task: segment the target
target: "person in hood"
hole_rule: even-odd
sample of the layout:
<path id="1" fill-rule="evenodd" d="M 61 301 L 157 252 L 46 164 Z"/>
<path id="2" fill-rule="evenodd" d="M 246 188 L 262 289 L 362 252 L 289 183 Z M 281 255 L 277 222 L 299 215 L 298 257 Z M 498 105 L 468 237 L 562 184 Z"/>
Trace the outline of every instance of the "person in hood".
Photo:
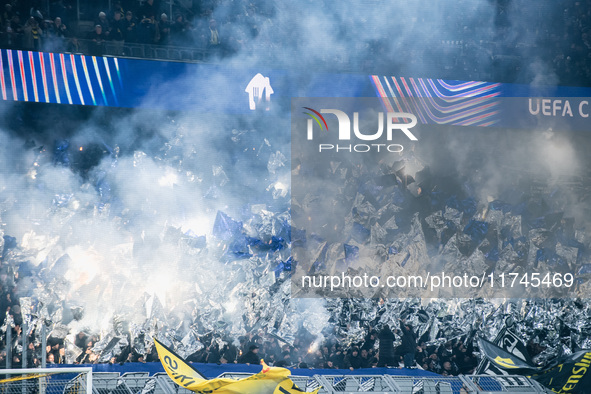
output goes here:
<path id="1" fill-rule="evenodd" d="M 417 349 L 417 340 L 416 335 L 411 325 L 402 320 L 400 321 L 402 340 L 400 350 L 403 357 L 404 364 L 405 368 L 410 368 L 414 366 L 416 347 Z"/>
<path id="2" fill-rule="evenodd" d="M 379 358 L 378 367 L 395 366 L 394 344 L 394 334 L 391 330 L 389 325 L 385 324 L 378 336 L 379 344 Z"/>

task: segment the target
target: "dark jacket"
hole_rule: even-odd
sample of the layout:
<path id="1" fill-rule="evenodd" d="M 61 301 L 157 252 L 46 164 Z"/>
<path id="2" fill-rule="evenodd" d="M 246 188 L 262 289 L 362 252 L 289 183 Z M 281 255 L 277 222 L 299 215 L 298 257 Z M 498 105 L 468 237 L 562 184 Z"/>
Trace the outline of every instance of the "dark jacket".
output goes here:
<path id="1" fill-rule="evenodd" d="M 379 341 L 379 351 L 380 365 L 386 362 L 390 363 L 394 361 L 394 349 L 393 345 L 395 337 L 393 333 L 387 325 L 385 328 L 381 330 L 378 337 Z"/>
<path id="2" fill-rule="evenodd" d="M 358 356 L 352 356 L 354 355 L 350 354 L 345 358 L 345 363 L 347 368 L 349 368 L 358 369 L 363 367 L 363 361 L 359 354 L 356 355 Z"/>
<path id="3" fill-rule="evenodd" d="M 249 351 L 241 357 L 240 362 L 240 363 L 245 364 L 252 364 L 256 365 L 260 364 L 260 359 L 258 355 L 251 351 Z"/>
<path id="4" fill-rule="evenodd" d="M 362 349 L 364 349 L 369 350 L 373 348 L 376 341 L 375 337 L 373 332 L 371 332 L 366 335 L 366 336 L 363 344 L 361 348 Z"/>
<path id="5" fill-rule="evenodd" d="M 408 331 L 405 326 L 401 321 L 402 341 L 400 348 L 401 354 L 415 353 L 417 345 L 416 335 L 413 330 L 412 327 L 408 326 L 409 327 Z"/>

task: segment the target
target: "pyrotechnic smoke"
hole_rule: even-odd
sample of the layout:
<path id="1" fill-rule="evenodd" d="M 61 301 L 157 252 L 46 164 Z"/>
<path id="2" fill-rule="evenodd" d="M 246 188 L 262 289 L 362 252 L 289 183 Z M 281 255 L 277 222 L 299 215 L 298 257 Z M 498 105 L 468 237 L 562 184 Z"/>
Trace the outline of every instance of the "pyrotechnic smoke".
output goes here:
<path id="1" fill-rule="evenodd" d="M 179 94 L 212 96 L 211 107 L 172 114 L 161 111 L 96 109 L 65 112 L 55 106 L 56 115 L 41 123 L 18 118 L 29 114 L 21 108 L 3 109 L 3 116 L 15 117 L 0 135 L 0 204 L 4 235 L 16 236 L 19 252 L 10 262 L 29 261 L 35 272 L 33 278 L 17 282 L 17 295 L 39 297 L 39 314 L 44 315 L 55 325 L 67 324 L 71 335 L 81 330 L 119 336 L 116 322 L 123 319 L 136 339 L 141 333 L 165 335 L 187 354 L 197 349 L 195 337 L 217 330 L 232 338 L 264 328 L 289 340 L 301 326 L 318 337 L 329 324 L 329 311 L 323 300 L 291 301 L 285 272 L 274 272 L 278 265 L 289 260 L 289 248 L 272 251 L 232 245 L 213 233 L 218 211 L 243 224 L 244 235 L 266 242 L 283 235 L 280 223 L 289 222 L 290 152 L 289 108 L 275 107 L 271 113 L 240 116 L 215 114 L 215 98 L 230 83 L 222 78 L 213 79 L 208 87 L 196 86 L 190 70 L 181 76 L 164 76 L 161 83 L 153 85 L 143 104 L 153 107 Z M 498 6 L 492 1 L 436 2 L 368 1 L 347 2 L 305 1 L 280 3 L 260 2 L 256 11 L 225 2 L 213 11 L 223 39 L 231 40 L 236 52 L 228 58 L 211 60 L 228 68 L 276 67 L 302 74 L 300 91 L 305 93 L 309 70 L 332 72 L 364 70 L 387 75 L 438 77 L 442 70 L 481 79 L 494 78 L 494 53 L 489 52 L 484 41 L 496 32 L 511 46 L 521 35 L 513 34 L 513 28 L 545 23 L 508 7 L 509 16 L 501 19 Z M 460 191 L 464 180 L 478 187 L 475 193 L 482 203 L 490 197 L 499 198 L 507 185 L 507 178 L 525 172 L 554 181 L 566 175 L 581 175 L 580 146 L 561 135 L 559 130 L 516 134 L 497 131 L 468 135 L 471 131 L 448 129 L 436 136 L 425 132 L 417 153 L 435 176 L 454 178 Z M 469 61 L 450 62 L 445 45 L 464 39 L 474 40 L 477 49 Z M 557 82 L 545 59 L 538 59 L 521 78 L 534 83 Z M 82 306 L 84 314 L 68 320 L 70 309 Z M 55 147 L 67 140 L 68 147 L 58 159 Z M 248 258 L 227 257 L 231 248 L 244 253 Z M 310 179 L 310 185 L 322 186 L 322 181 Z M 527 56 L 533 52 L 526 47 L 521 53 Z M 534 36 L 525 36 L 534 45 Z"/>

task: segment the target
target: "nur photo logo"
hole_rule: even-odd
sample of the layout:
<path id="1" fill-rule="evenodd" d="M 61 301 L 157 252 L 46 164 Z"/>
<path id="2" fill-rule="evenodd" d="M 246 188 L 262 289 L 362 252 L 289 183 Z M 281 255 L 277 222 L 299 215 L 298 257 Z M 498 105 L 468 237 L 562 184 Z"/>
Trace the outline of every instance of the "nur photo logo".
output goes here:
<path id="1" fill-rule="evenodd" d="M 391 142 L 399 130 L 411 141 L 418 141 L 417 137 L 409 130 L 417 124 L 417 117 L 410 113 L 398 112 L 377 112 L 377 130 L 362 130 L 359 111 L 353 112 L 353 122 L 347 112 L 337 109 L 324 109 L 316 110 L 310 107 L 302 107 L 307 111 L 303 113 L 308 115 L 306 137 L 308 141 L 313 141 L 315 137 L 315 130 L 329 131 L 328 123 L 323 114 L 329 114 L 334 116 L 338 122 L 338 129 L 336 134 L 329 137 L 330 142 L 324 138 L 318 145 L 318 152 L 355 152 L 359 153 L 376 152 L 383 152 L 400 153 L 404 149 L 402 145 Z M 352 144 L 343 144 L 338 142 L 353 141 L 358 140 L 364 143 Z"/>

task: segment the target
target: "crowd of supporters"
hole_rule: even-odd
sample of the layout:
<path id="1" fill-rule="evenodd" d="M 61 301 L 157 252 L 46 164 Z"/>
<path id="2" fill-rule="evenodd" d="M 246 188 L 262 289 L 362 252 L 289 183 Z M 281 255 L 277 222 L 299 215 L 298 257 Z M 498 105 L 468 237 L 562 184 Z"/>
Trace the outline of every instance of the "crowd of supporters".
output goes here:
<path id="1" fill-rule="evenodd" d="M 80 40 L 86 40 L 88 54 L 103 55 L 107 41 L 119 48 L 120 55 L 125 55 L 125 43 L 205 48 L 212 53 L 233 53 L 250 38 L 256 37 L 261 27 L 254 24 L 257 14 L 270 12 L 244 0 L 239 8 L 242 13 L 229 16 L 227 20 L 219 21 L 213 18 L 215 8 L 225 1 L 203 2 L 195 9 L 183 9 L 170 16 L 158 1 L 130 2 L 113 1 L 111 9 L 97 10 L 88 7 L 87 20 L 92 20 L 92 27 L 82 31 L 73 4 L 66 1 L 53 1 L 47 11 L 34 2 L 15 0 L 2 6 L 0 13 L 0 47 L 33 50 L 81 52 Z M 321 341 L 303 332 L 289 344 L 263 331 L 237 339 L 208 336 L 200 339 L 205 346 L 187 357 L 191 362 L 257 364 L 262 358 L 270 365 L 306 368 L 363 368 L 383 366 L 400 367 L 415 367 L 447 375 L 473 372 L 478 363 L 470 336 L 447 341 L 440 345 L 429 345 L 416 335 L 412 327 L 403 321 L 392 329 L 388 326 L 368 327 L 365 339 L 357 343 L 343 343 L 337 334 L 327 333 Z M 591 79 L 591 1 L 563 1 L 563 12 L 555 21 L 555 26 L 535 27 L 522 25 L 523 34 L 536 36 L 527 44 L 536 46 L 539 57 L 552 66 L 562 83 L 584 84 Z M 456 35 L 440 45 L 433 53 L 450 59 L 449 68 L 460 68 L 466 78 L 499 80 L 493 75 L 486 76 L 474 74 L 482 68 L 477 64 L 484 58 L 495 56 L 498 62 L 507 62 L 516 74 L 526 61 L 518 58 L 520 43 L 506 38 L 508 29 L 500 16 L 497 31 L 490 34 L 489 41 L 472 39 L 473 27 L 458 26 Z M 22 365 L 23 349 L 19 348 L 23 323 L 18 296 L 19 271 L 13 273 L 7 265 L 0 266 L 0 325 L 6 325 L 6 316 L 10 316 L 12 343 L 6 344 L 7 334 L 3 334 L 4 350 L 0 355 L 0 366 L 5 367 L 8 350 L 12 356 L 12 367 Z M 91 333 L 80 332 L 73 345 L 79 352 L 74 361 L 81 364 L 98 363 L 101 355 L 93 350 L 100 337 Z M 66 363 L 68 356 L 63 338 L 49 336 L 45 350 L 47 363 Z M 158 361 L 156 353 L 138 354 L 130 344 L 118 354 L 103 362 L 117 363 Z M 42 354 L 40 333 L 33 331 L 28 335 L 27 366 L 40 366 Z M 225 33 L 227 24 L 238 23 L 249 26 L 253 27 L 244 35 L 234 32 L 234 36 Z M 368 47 L 376 53 L 387 46 L 378 39 Z M 5 237 L 3 256 L 9 252 L 13 239 Z M 377 67 L 375 55 L 360 67 Z M 523 12 L 553 12 L 542 8 L 526 7 Z M 411 63 L 423 58 L 421 52 L 409 57 Z M 460 51 L 463 56 L 452 56 L 455 51 Z"/>
<path id="2" fill-rule="evenodd" d="M 48 9 L 34 1 L 14 0 L 5 4 L 0 15 L 0 46 L 4 48 L 45 51 L 85 53 L 99 56 L 105 54 L 105 43 L 112 43 L 117 48 L 116 53 L 109 54 L 125 56 L 123 44 L 139 44 L 202 48 L 214 53 L 228 50 L 232 42 L 236 43 L 235 37 L 224 36 L 220 31 L 217 22 L 212 16 L 216 2 L 201 2 L 193 7 L 165 7 L 159 0 L 129 1 L 113 1 L 110 8 L 105 5 L 103 9 L 87 4 L 84 8 L 83 23 L 80 23 L 80 9 L 66 0 L 53 1 Z M 250 18 L 254 17 L 255 8 L 244 1 L 244 6 L 239 8 L 251 13 Z M 172 9 L 175 15 L 169 15 Z"/>
<path id="3" fill-rule="evenodd" d="M 191 362 L 224 364 L 228 363 L 259 364 L 262 358 L 268 365 L 293 368 L 336 369 L 353 369 L 380 367 L 409 368 L 418 368 L 444 375 L 473 374 L 480 361 L 474 346 L 475 332 L 466 332 L 462 336 L 451 339 L 440 338 L 428 344 L 429 331 L 420 336 L 406 319 L 393 322 L 392 327 L 384 324 L 375 325 L 366 322 L 365 336 L 358 341 L 346 341 L 339 327 L 325 328 L 320 336 L 313 335 L 302 326 L 291 342 L 270 333 L 265 329 L 255 330 L 236 339 L 220 332 L 211 332 L 194 340 L 187 348 L 192 350 L 183 355 Z M 15 237 L 4 236 L 0 274 L 0 326 L 2 331 L 0 338 L 0 368 L 10 367 L 19 368 L 23 366 L 23 328 L 26 332 L 26 367 L 40 367 L 45 354 L 45 364 L 95 364 L 99 363 L 122 364 L 129 362 L 160 362 L 155 347 L 137 347 L 137 343 L 144 343 L 144 338 L 133 338 L 131 333 L 123 329 L 118 335 L 124 345 L 109 351 L 102 336 L 96 332 L 78 332 L 75 336 L 66 338 L 68 331 L 63 324 L 77 319 L 77 310 L 58 305 L 53 307 L 61 309 L 62 324 L 48 326 L 45 333 L 46 341 L 42 340 L 39 320 L 33 319 L 26 323 L 26 316 L 21 310 L 20 288 L 27 283 L 27 265 L 16 266 L 5 262 L 14 259 L 18 250 Z M 529 355 L 535 356 L 545 349 L 531 341 L 528 346 Z M 6 355 L 11 354 L 11 362 L 7 364 Z M 112 342 L 114 337 L 108 337 L 108 342 Z"/>
<path id="4" fill-rule="evenodd" d="M 401 319 L 395 326 L 367 324 L 365 337 L 357 342 L 346 342 L 340 330 L 334 326 L 323 331 L 321 336 L 315 336 L 302 327 L 291 341 L 287 341 L 262 329 L 253 331 L 239 338 L 230 337 L 220 332 L 212 332 L 198 338 L 199 346 L 188 346 L 195 351 L 184 355 L 188 361 L 206 363 L 230 363 L 259 364 L 262 358 L 269 365 L 296 368 L 350 369 L 380 367 L 407 367 L 418 368 L 446 375 L 464 374 L 473 372 L 478 363 L 473 347 L 473 333 L 467 333 L 461 337 L 446 341 L 440 339 L 440 345 L 427 345 L 425 336 L 419 337 L 410 323 Z M 117 351 L 109 351 L 106 346 L 96 346 L 104 338 L 96 332 L 79 332 L 73 337 L 66 338 L 69 331 L 67 324 L 80 318 L 77 309 L 63 305 L 51 305 L 52 311 L 60 310 L 61 323 L 48 325 L 45 333 L 41 330 L 40 319 L 27 317 L 22 308 L 31 308 L 32 305 L 23 304 L 22 293 L 30 280 L 29 265 L 25 263 L 15 264 L 10 262 L 19 261 L 19 249 L 16 238 L 4 234 L 0 261 L 0 368 L 19 368 L 23 366 L 22 354 L 26 354 L 26 367 L 41 367 L 43 354 L 46 364 L 90 364 L 103 363 L 120 364 L 130 362 L 160 362 L 155 348 L 138 353 L 137 342 L 144 343 L 144 338 L 132 338 L 132 334 L 121 328 L 118 335 L 124 345 L 116 347 Z M 27 335 L 26 339 L 27 349 L 23 352 L 23 335 Z M 11 355 L 11 362 L 7 364 L 7 354 Z M 43 333 L 46 338 L 45 344 L 42 339 Z"/>
<path id="5" fill-rule="evenodd" d="M 416 368 L 447 376 L 475 373 L 479 363 L 473 344 L 473 332 L 448 341 L 439 341 L 440 345 L 428 345 L 422 338 L 418 338 L 411 325 L 402 320 L 394 330 L 383 324 L 379 329 L 368 327 L 364 340 L 346 344 L 334 333 L 325 332 L 323 338 L 314 337 L 302 329 L 290 344 L 262 329 L 236 339 L 222 337 L 217 334 L 208 334 L 200 339 L 203 345 L 200 350 L 186 356 L 188 362 L 223 364 L 232 363 L 259 365 L 262 359 L 267 365 L 290 368 L 329 369 L 354 369 L 381 367 L 406 368 Z M 106 358 L 101 352 L 97 352 L 95 346 L 101 339 L 99 335 L 79 332 L 66 351 L 65 340 L 49 336 L 46 345 L 46 364 L 65 364 L 73 358 L 73 364 L 90 364 L 105 363 L 122 365 L 128 362 L 160 362 L 154 346 L 148 354 L 140 354 L 129 344 Z M 22 364 L 22 337 L 20 307 L 16 304 L 6 308 L 14 323 L 12 334 L 12 368 L 20 368 Z M 33 329 L 28 338 L 27 367 L 41 367 L 41 340 Z M 544 348 L 530 341 L 528 351 L 533 355 L 539 354 Z M 6 366 L 6 347 L 0 354 L 0 369 Z M 67 357 L 66 352 L 76 348 L 76 353 Z M 127 343 L 134 342 L 129 337 Z"/>
<path id="6" fill-rule="evenodd" d="M 418 368 L 447 376 L 474 373 L 478 363 L 470 337 L 459 338 L 437 345 L 428 346 L 425 342 L 417 339 L 411 327 L 402 322 L 400 329 L 391 330 L 386 324 L 379 330 L 369 329 L 366 336 L 361 342 L 345 344 L 334 336 L 320 340 L 307 334 L 299 335 L 289 344 L 262 330 L 240 337 L 237 344 L 229 338 L 225 342 L 219 337 L 207 336 L 201 339 L 207 344 L 199 350 L 187 356 L 187 361 L 192 362 L 222 364 L 233 363 L 257 365 L 263 360 L 267 365 L 291 368 L 330 369 L 354 369 L 379 367 L 410 368 Z M 76 348 L 74 364 L 95 364 L 99 363 L 122 364 L 129 362 L 160 362 L 154 346 L 148 355 L 138 354 L 130 344 L 106 359 L 94 348 L 101 336 L 79 332 L 67 351 L 64 339 L 48 336 L 45 352 L 47 365 L 56 364 L 66 364 L 73 357 L 67 357 L 66 352 Z M 22 368 L 22 335 L 20 309 L 18 304 L 8 308 L 8 314 L 13 317 L 14 326 L 12 334 L 12 368 Z M 41 367 L 42 352 L 40 339 L 33 330 L 28 338 L 26 367 Z M 5 368 L 7 349 L 0 352 L 0 368 Z"/>
<path id="7" fill-rule="evenodd" d="M 301 368 L 340 369 L 354 369 L 378 367 L 396 367 L 419 368 L 445 375 L 467 374 L 474 371 L 478 363 L 471 344 L 465 346 L 463 341 L 471 342 L 470 338 L 456 339 L 437 346 L 428 346 L 416 336 L 411 326 L 401 320 L 400 326 L 393 330 L 387 324 L 378 329 L 368 328 L 365 338 L 358 342 L 345 345 L 336 335 L 330 334 L 321 341 L 305 332 L 297 336 L 292 344 L 283 343 L 271 335 L 267 335 L 264 330 L 240 338 L 240 345 L 236 346 L 213 339 L 209 346 L 190 356 L 190 360 L 198 362 L 229 363 L 234 362 L 256 364 L 262 359 L 268 364 L 276 366 Z"/>
<path id="8" fill-rule="evenodd" d="M 206 363 L 233 363 L 258 364 L 262 358 L 269 365 L 288 367 L 326 369 L 353 369 L 379 367 L 418 368 L 446 375 L 468 374 L 474 372 L 479 362 L 474 346 L 475 334 L 469 330 L 453 338 L 446 338 L 442 329 L 433 340 L 431 331 L 412 326 L 413 312 L 409 310 L 402 320 L 391 322 L 392 326 L 370 321 L 357 322 L 365 328 L 365 335 L 355 336 L 358 340 L 350 341 L 347 327 L 331 325 L 324 329 L 320 335 L 312 335 L 304 326 L 290 339 L 281 338 L 264 329 L 254 330 L 238 338 L 230 336 L 221 328 L 183 342 L 184 354 L 188 361 Z M 15 237 L 4 235 L 0 240 L 1 249 L 0 264 L 0 367 L 21 367 L 26 356 L 26 367 L 40 366 L 45 356 L 45 364 L 80 364 L 142 362 L 159 362 L 155 347 L 145 346 L 149 339 L 114 321 L 112 331 L 99 333 L 90 329 L 85 332 L 74 332 L 68 325 L 81 320 L 84 312 L 81 308 L 63 301 L 32 305 L 35 298 L 31 291 L 31 278 L 35 269 L 21 253 Z M 533 357 L 546 350 L 531 340 L 528 344 L 528 353 Z M 46 321 L 46 331 L 42 330 L 42 312 L 30 313 L 45 307 L 49 309 L 44 313 L 50 315 L 53 321 Z M 26 336 L 26 348 L 23 353 L 23 336 Z M 159 334 L 161 340 L 166 342 L 167 336 Z M 51 282 L 57 287 L 65 285 L 58 282 Z"/>
<path id="9" fill-rule="evenodd" d="M 493 80 L 503 82 L 544 82 L 587 86 L 591 80 L 591 0 L 570 0 L 556 3 L 547 2 L 532 4 L 524 0 L 498 0 L 494 3 L 495 15 L 482 14 L 483 21 L 476 19 L 479 14 L 477 1 L 460 0 L 455 2 L 445 2 L 437 17 L 444 30 L 425 28 L 430 19 L 412 21 L 394 17 L 392 21 L 394 31 L 398 29 L 405 34 L 349 42 L 347 51 L 328 51 L 326 65 L 345 71 L 361 71 L 376 72 L 383 69 L 422 70 L 433 64 L 439 77 L 473 80 Z M 159 57 L 153 50 L 130 54 L 126 44 L 153 47 L 197 48 L 206 54 L 202 59 L 231 55 L 246 50 L 271 62 L 286 58 L 282 52 L 298 45 L 277 42 L 278 37 L 296 39 L 301 32 L 274 20 L 277 5 L 270 1 L 254 0 L 207 0 L 171 3 L 158 0 L 114 0 L 108 3 L 81 1 L 79 6 L 72 0 L 42 1 L 13 0 L 2 7 L 0 17 L 0 47 L 7 48 L 83 53 L 101 55 Z M 349 32 L 372 31 L 372 21 L 353 15 L 350 20 L 342 20 L 344 40 Z M 549 81 L 539 81 L 539 75 L 554 75 Z M 318 9 L 330 9 L 329 5 L 319 2 Z M 183 60 L 197 60 L 190 57 Z"/>

